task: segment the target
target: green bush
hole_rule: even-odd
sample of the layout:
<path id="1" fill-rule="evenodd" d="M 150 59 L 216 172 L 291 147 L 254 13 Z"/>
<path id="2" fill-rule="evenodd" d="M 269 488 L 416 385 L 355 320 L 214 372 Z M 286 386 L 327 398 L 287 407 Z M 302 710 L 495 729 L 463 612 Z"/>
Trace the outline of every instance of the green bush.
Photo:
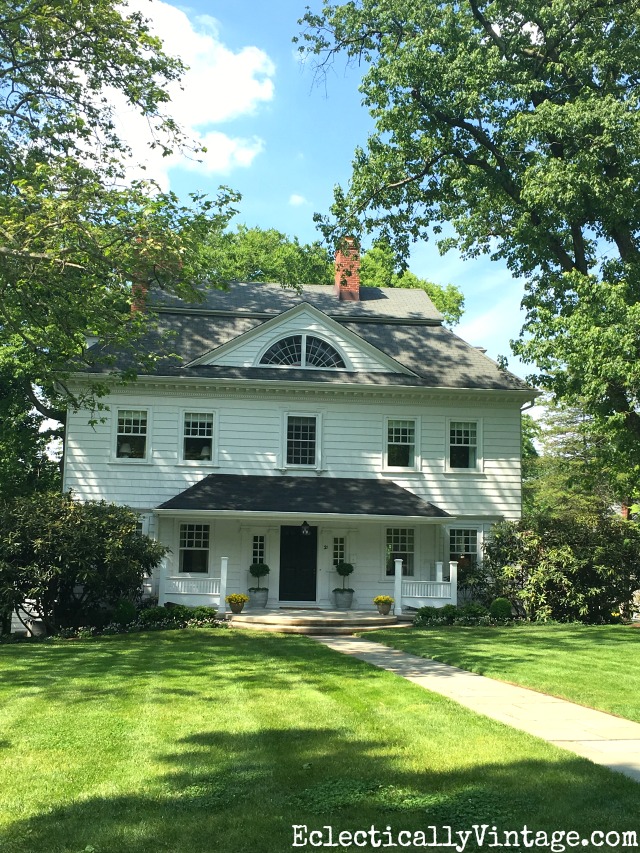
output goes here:
<path id="1" fill-rule="evenodd" d="M 441 618 L 448 624 L 453 624 L 454 620 L 458 615 L 459 611 L 457 605 L 448 604 L 439 609 Z"/>
<path id="2" fill-rule="evenodd" d="M 510 601 L 503 597 L 498 597 L 490 604 L 489 612 L 492 618 L 497 621 L 506 621 L 512 618 L 512 607 Z"/>
<path id="3" fill-rule="evenodd" d="M 640 524 L 617 517 L 603 516 L 589 519 L 569 518 L 535 518 L 525 522 L 505 522 L 495 525 L 485 547 L 485 562 L 493 580 L 494 596 L 507 598 L 532 620 L 541 621 L 553 620 L 561 622 L 581 621 L 591 623 L 611 622 L 622 606 L 628 610 L 634 591 L 640 587 Z"/>
<path id="4" fill-rule="evenodd" d="M 27 599 L 31 602 L 29 607 L 45 624 L 50 634 L 60 627 L 96 626 L 111 616 L 112 610 L 122 598 L 133 599 L 140 595 L 143 580 L 160 561 L 167 549 L 162 545 L 140 534 L 137 529 L 138 515 L 128 508 L 102 502 L 76 503 L 69 494 L 41 493 L 0 503 L 0 613 L 23 605 Z"/>
<path id="5" fill-rule="evenodd" d="M 441 613 L 441 608 L 437 608 L 432 606 L 423 606 L 416 611 L 413 622 L 414 627 L 424 627 L 442 622 Z"/>
<path id="6" fill-rule="evenodd" d="M 112 614 L 112 621 L 117 624 L 124 625 L 134 622 L 138 616 L 138 611 L 134 603 L 127 599 L 121 599 L 116 605 Z"/>

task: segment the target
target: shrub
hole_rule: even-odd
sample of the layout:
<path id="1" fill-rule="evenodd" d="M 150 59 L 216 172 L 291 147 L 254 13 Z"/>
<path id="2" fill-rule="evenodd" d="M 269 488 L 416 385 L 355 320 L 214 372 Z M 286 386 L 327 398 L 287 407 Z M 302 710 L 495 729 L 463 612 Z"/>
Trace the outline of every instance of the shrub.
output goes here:
<path id="1" fill-rule="evenodd" d="M 512 607 L 510 601 L 503 597 L 498 597 L 490 604 L 489 612 L 492 618 L 497 621 L 506 621 L 512 618 Z"/>
<path id="2" fill-rule="evenodd" d="M 493 579 L 495 595 L 508 598 L 534 620 L 581 621 L 592 623 L 610 622 L 613 615 L 630 602 L 634 591 L 640 587 L 640 524 L 617 517 L 602 516 L 588 519 L 572 518 L 536 518 L 526 522 L 502 522 L 493 528 L 491 536 L 485 544 L 485 561 Z"/>
<path id="3" fill-rule="evenodd" d="M 257 579 L 258 583 L 257 587 L 251 587 L 250 590 L 252 591 L 256 591 L 261 589 L 260 584 L 260 578 L 264 577 L 270 573 L 270 568 L 267 564 L 258 562 L 250 565 L 249 570 L 250 574 Z"/>
<path id="4" fill-rule="evenodd" d="M 439 608 L 432 606 L 423 606 L 417 610 L 413 622 L 414 627 L 426 627 L 436 625 L 446 624 L 447 620 L 443 617 L 442 612 L 444 608 Z"/>
<path id="5" fill-rule="evenodd" d="M 29 607 L 51 632 L 62 626 L 89 626 L 110 618 L 109 610 L 124 598 L 133 599 L 140 594 L 143 579 L 157 565 L 167 549 L 162 545 L 137 532 L 137 514 L 128 508 L 100 502 L 75 503 L 68 494 L 42 493 L 0 504 L 0 611 L 23 605 L 27 599 L 32 603 Z"/>
<path id="6" fill-rule="evenodd" d="M 124 625 L 136 621 L 138 615 L 138 611 L 134 603 L 127 599 L 121 599 L 116 605 L 112 614 L 112 620 L 117 624 Z"/>
<path id="7" fill-rule="evenodd" d="M 453 624 L 454 620 L 458 615 L 458 609 L 456 605 L 448 604 L 440 608 L 440 613 L 443 620 L 448 624 Z"/>

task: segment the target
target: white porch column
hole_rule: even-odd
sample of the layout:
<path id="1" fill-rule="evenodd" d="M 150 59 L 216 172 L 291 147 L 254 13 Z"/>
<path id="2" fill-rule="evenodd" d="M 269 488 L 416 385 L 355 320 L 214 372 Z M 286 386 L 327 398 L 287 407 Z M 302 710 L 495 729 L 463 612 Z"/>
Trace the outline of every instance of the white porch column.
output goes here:
<path id="1" fill-rule="evenodd" d="M 394 562 L 394 614 L 399 616 L 402 612 L 402 559 L 395 559 Z"/>
<path id="2" fill-rule="evenodd" d="M 220 604 L 218 610 L 218 615 L 224 615 L 226 612 L 226 600 L 225 602 L 226 595 L 227 583 L 228 561 L 228 557 L 224 556 L 221 559 L 220 586 Z"/>
<path id="3" fill-rule="evenodd" d="M 450 577 L 451 589 L 451 604 L 457 605 L 457 577 L 458 561 L 450 561 L 449 564 Z"/>
<path id="4" fill-rule="evenodd" d="M 164 557 L 160 565 L 160 571 L 158 589 L 158 605 L 160 606 L 164 605 L 165 601 L 166 575 L 168 570 L 167 561 Z"/>
<path id="5" fill-rule="evenodd" d="M 443 562 L 438 560 L 435 564 L 436 572 L 435 582 L 443 582 Z"/>

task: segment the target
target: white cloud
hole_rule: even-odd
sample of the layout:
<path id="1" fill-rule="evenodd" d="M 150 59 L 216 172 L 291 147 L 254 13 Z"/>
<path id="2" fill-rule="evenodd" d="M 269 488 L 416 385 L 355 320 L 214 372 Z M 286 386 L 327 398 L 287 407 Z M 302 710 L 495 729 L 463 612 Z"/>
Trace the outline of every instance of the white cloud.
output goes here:
<path id="1" fill-rule="evenodd" d="M 301 206 L 309 203 L 304 196 L 293 193 L 289 198 L 289 204 L 292 206 Z"/>
<path id="2" fill-rule="evenodd" d="M 116 95 L 114 102 L 122 135 L 131 147 L 134 161 L 145 166 L 144 176 L 155 179 L 165 189 L 169 187 L 169 169 L 180 167 L 196 170 L 208 175 L 229 173 L 234 168 L 250 166 L 254 158 L 263 150 L 264 144 L 258 137 L 246 138 L 225 133 L 215 126 L 253 113 L 263 104 L 273 99 L 275 66 L 266 53 L 252 45 L 234 53 L 221 42 L 217 21 L 207 14 L 189 18 L 185 12 L 161 0 L 131 0 L 127 10 L 141 12 L 150 22 L 152 33 L 162 39 L 165 52 L 182 59 L 189 67 L 182 80 L 169 86 L 171 98 L 167 111 L 178 123 L 190 139 L 208 150 L 194 158 L 179 152 L 164 158 L 161 151 L 147 148 L 152 133 L 147 121 L 125 105 L 122 98 Z M 141 176 L 137 169 L 130 169 L 130 176 Z"/>

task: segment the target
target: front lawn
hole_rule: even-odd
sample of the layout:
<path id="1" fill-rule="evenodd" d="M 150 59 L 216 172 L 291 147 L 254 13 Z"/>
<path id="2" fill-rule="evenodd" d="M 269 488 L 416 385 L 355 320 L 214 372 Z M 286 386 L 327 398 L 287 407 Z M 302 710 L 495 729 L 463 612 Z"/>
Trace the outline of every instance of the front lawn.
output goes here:
<path id="1" fill-rule="evenodd" d="M 494 825 L 501 831 L 529 827 L 582 832 L 637 830 L 639 784 L 472 712 L 396 677 L 331 651 L 305 638 L 207 629 L 107 637 L 95 640 L 0 647 L 0 850 L 4 853 L 147 853 L 166 850 L 172 853 L 282 853 L 293 848 L 292 824 L 306 824 L 310 830 L 332 825 L 336 831 L 371 828 L 426 832 L 429 825 L 463 830 L 475 823 Z"/>
<path id="2" fill-rule="evenodd" d="M 374 632 L 366 637 L 392 647 L 424 657 L 431 658 L 481 674 L 521 685 L 640 722 L 640 629 L 628 626 L 540 625 L 529 624 L 510 627 L 469 628 L 454 626 Z"/>

